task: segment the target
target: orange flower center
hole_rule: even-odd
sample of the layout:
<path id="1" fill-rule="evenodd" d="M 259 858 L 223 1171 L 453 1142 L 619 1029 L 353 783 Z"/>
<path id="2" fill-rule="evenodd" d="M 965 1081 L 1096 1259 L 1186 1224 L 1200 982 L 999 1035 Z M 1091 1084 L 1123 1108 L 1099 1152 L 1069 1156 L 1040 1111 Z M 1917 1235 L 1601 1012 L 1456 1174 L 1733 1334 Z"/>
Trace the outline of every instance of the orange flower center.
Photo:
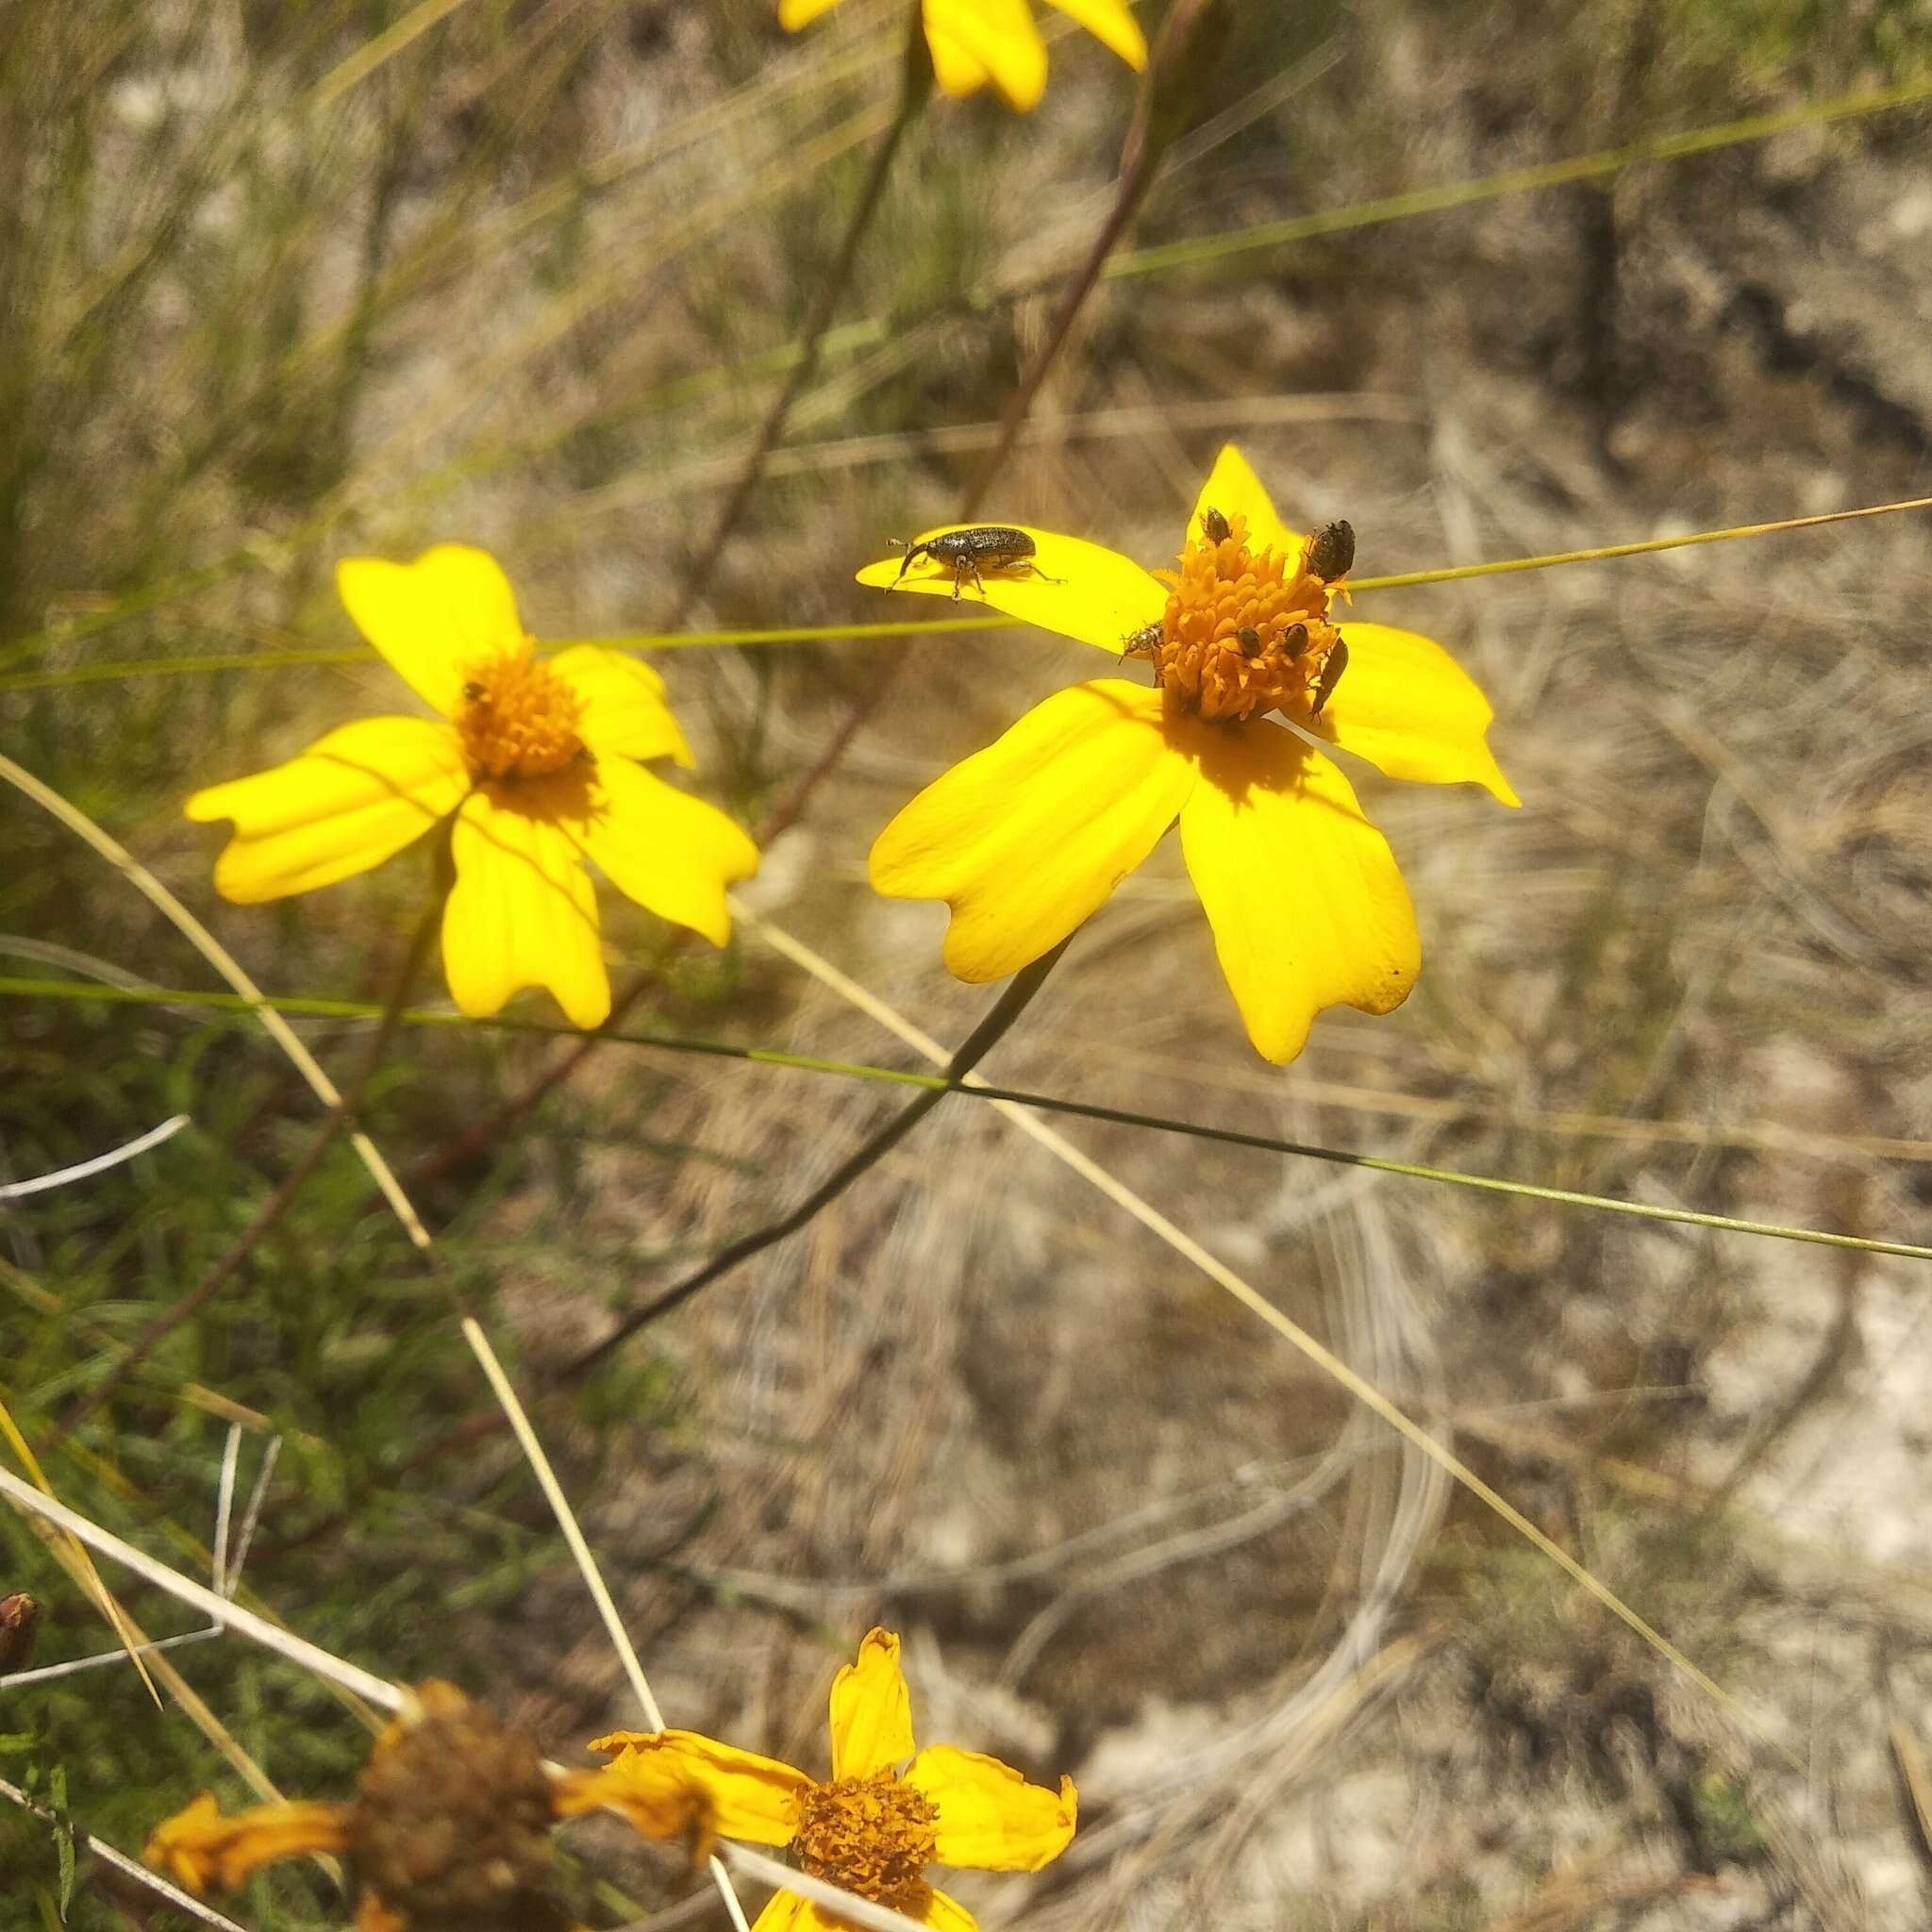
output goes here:
<path id="1" fill-rule="evenodd" d="M 1128 648 L 1151 657 L 1170 704 L 1210 721 L 1239 722 L 1277 709 L 1301 723 L 1318 713 L 1347 658 L 1345 648 L 1328 615 L 1335 586 L 1306 570 L 1300 558 L 1283 558 L 1271 549 L 1251 551 L 1244 514 L 1217 519 L 1210 512 L 1181 556 L 1179 570 L 1155 573 L 1171 589 L 1157 640 L 1154 625 L 1131 641 Z M 1227 533 L 1216 539 L 1210 523 L 1218 521 Z"/>
<path id="2" fill-rule="evenodd" d="M 813 1786 L 801 1801 L 799 1827 L 791 1842 L 804 1872 L 881 1903 L 914 1900 L 922 1888 L 922 1874 L 936 1854 L 936 1808 L 924 1794 L 888 1771 L 864 1778 L 852 1778 Z"/>
<path id="3" fill-rule="evenodd" d="M 468 767 L 477 780 L 535 777 L 558 773 L 575 763 L 583 753 L 581 702 L 569 685 L 547 666 L 535 658 L 507 652 L 464 667 L 463 705 L 455 721 Z"/>

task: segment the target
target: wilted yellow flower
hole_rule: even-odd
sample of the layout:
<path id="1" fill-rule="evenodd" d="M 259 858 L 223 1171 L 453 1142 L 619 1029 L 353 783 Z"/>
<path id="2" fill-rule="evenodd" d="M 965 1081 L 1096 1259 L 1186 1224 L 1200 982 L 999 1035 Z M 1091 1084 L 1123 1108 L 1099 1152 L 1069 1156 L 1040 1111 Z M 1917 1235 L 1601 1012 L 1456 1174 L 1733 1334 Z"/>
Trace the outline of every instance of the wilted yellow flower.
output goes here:
<path id="1" fill-rule="evenodd" d="M 255 1807 L 230 1817 L 223 1814 L 213 1794 L 205 1790 L 151 1834 L 142 1855 L 149 1865 L 173 1876 L 184 1889 L 200 1896 L 212 1889 L 237 1890 L 260 1867 L 283 1859 L 310 1854 L 340 1853 L 348 1846 L 348 1815 L 346 1807 L 318 1802 L 290 1802 Z"/>
<path id="2" fill-rule="evenodd" d="M 930 1863 L 995 1871 L 1036 1871 L 1063 1852 L 1076 1826 L 1076 1793 L 1064 1776 L 1058 1793 L 1028 1784 L 1019 1772 L 991 1757 L 941 1745 L 915 1752 L 907 1683 L 900 1667 L 898 1637 L 874 1627 L 860 1643 L 856 1663 L 840 1671 L 830 1694 L 831 1779 L 822 1783 L 787 1765 L 690 1732 L 614 1733 L 590 1748 L 670 1765 L 708 1792 L 720 1836 L 791 1849 L 803 1872 L 900 1911 L 941 1932 L 976 1932 L 974 1917 L 923 1875 Z M 849 1924 L 800 1895 L 780 1890 L 758 1916 L 754 1932 L 821 1932 Z"/>
<path id="3" fill-rule="evenodd" d="M 1025 112 L 1037 105 L 1044 90 L 1047 69 L 1046 51 L 1027 0 L 923 0 L 923 18 L 937 83 L 947 94 L 962 98 L 991 83 L 1012 108 Z M 1146 41 L 1124 0 L 1051 0 L 1137 71 L 1146 68 Z M 840 0 L 779 0 L 778 15 L 783 27 L 794 32 L 838 4 Z"/>
<path id="4" fill-rule="evenodd" d="M 1154 659 L 1156 686 L 1108 676 L 1066 689 L 1035 707 L 992 745 L 947 772 L 896 815 L 871 851 L 871 882 L 886 896 L 944 900 L 953 910 L 943 958 L 955 975 L 974 983 L 1004 977 L 1041 957 L 1095 911 L 1178 820 L 1185 862 L 1214 933 L 1220 963 L 1256 1048 L 1275 1063 L 1296 1057 L 1315 1013 L 1337 1003 L 1385 1014 L 1405 1000 L 1420 970 L 1420 942 L 1409 897 L 1387 842 L 1364 816 L 1346 776 L 1310 740 L 1357 755 L 1390 776 L 1432 783 L 1476 782 L 1507 806 L 1519 803 L 1485 742 L 1492 712 L 1481 691 L 1433 641 L 1406 631 L 1349 620 L 1344 641 L 1332 611 L 1346 571 L 1338 531 L 1312 558 L 1309 538 L 1288 532 L 1244 457 L 1228 445 L 1203 489 L 1177 571 L 1151 574 L 1127 558 L 1079 539 L 1030 528 L 1031 558 L 981 569 L 981 602 L 1117 656 L 1129 649 Z M 860 583 L 953 597 L 961 588 L 954 562 L 925 556 L 909 571 L 898 557 L 865 567 Z"/>
<path id="5" fill-rule="evenodd" d="M 338 565 L 338 590 L 358 628 L 439 718 L 378 717 L 341 726 L 280 767 L 195 792 L 184 809 L 195 821 L 234 820 L 236 831 L 215 866 L 216 889 L 232 901 L 256 904 L 328 885 L 378 865 L 451 815 L 455 884 L 443 909 L 442 951 L 452 996 L 467 1015 L 489 1017 L 525 986 L 547 987 L 575 1025 L 595 1027 L 608 1015 L 610 997 L 588 860 L 637 904 L 721 945 L 730 937 L 725 887 L 755 873 L 758 857 L 748 836 L 721 812 L 643 769 L 653 759 L 694 763 L 655 671 L 625 656 L 584 644 L 538 659 L 503 570 L 485 551 L 443 544 L 408 564 L 356 558 Z"/>
<path id="6" fill-rule="evenodd" d="M 529 1740 L 505 1728 L 451 1684 L 431 1680 L 413 1691 L 404 1711 L 377 1737 L 353 1804 L 277 1803 L 225 1816 L 206 1790 L 151 1834 L 142 1857 L 196 1895 L 241 1887 L 256 1870 L 277 1860 L 312 1854 L 347 1854 L 357 1905 L 356 1932 L 564 1932 L 572 1921 L 550 1892 L 553 1824 L 598 1809 L 613 1811 L 650 1840 L 685 1838 L 703 1850 L 710 1846 L 710 1804 L 703 1788 L 668 1761 L 551 1774 Z"/>

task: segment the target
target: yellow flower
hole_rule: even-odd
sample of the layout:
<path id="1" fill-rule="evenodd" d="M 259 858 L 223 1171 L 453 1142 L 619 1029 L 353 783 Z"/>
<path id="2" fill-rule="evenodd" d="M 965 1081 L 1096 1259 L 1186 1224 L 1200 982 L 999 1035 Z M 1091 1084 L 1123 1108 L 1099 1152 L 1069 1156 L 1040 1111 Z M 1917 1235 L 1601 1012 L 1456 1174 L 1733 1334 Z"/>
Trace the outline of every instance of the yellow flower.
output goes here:
<path id="1" fill-rule="evenodd" d="M 1024 112 L 1037 105 L 1044 90 L 1047 68 L 1046 52 L 1027 0 L 923 0 L 924 24 L 937 84 L 949 95 L 962 98 L 991 83 L 1011 108 Z M 1147 58 L 1146 42 L 1124 0 L 1051 0 L 1137 71 L 1144 70 Z M 840 0 L 779 0 L 778 16 L 787 31 L 796 31 L 837 4 Z"/>
<path id="2" fill-rule="evenodd" d="M 199 1897 L 212 1889 L 235 1890 L 267 1863 L 310 1854 L 347 1853 L 357 1899 L 356 1932 L 470 1932 L 484 1924 L 559 1932 L 571 1922 L 551 1893 L 553 1824 L 595 1810 L 612 1811 L 652 1840 L 684 1837 L 704 1852 L 711 1842 L 709 1801 L 703 1788 L 670 1762 L 551 1774 L 530 1740 L 505 1729 L 453 1685 L 432 1680 L 411 1691 L 402 1712 L 377 1737 L 353 1803 L 282 1802 L 225 1815 L 207 1790 L 151 1834 L 142 1857 Z"/>
<path id="3" fill-rule="evenodd" d="M 871 851 L 871 882 L 885 896 L 942 899 L 953 908 L 943 957 L 956 976 L 977 983 L 1006 976 L 1043 955 L 1097 909 L 1178 819 L 1184 860 L 1212 926 L 1220 963 L 1257 1050 L 1278 1064 L 1296 1057 L 1317 1011 L 1339 1003 L 1383 1014 L 1406 999 L 1420 970 L 1420 941 L 1408 895 L 1387 842 L 1364 817 L 1346 776 L 1310 740 L 1357 755 L 1387 775 L 1429 783 L 1477 782 L 1507 806 L 1519 803 L 1485 742 L 1492 712 L 1479 689 L 1433 641 L 1385 625 L 1347 622 L 1345 643 L 1331 610 L 1347 564 L 1308 551 L 1310 539 L 1290 533 L 1242 455 L 1227 446 L 1202 491 L 1178 571 L 1150 574 L 1129 558 L 1080 539 L 1031 529 L 1032 559 L 982 567 L 982 602 L 1114 655 L 1130 648 L 1155 660 L 1155 688 L 1110 676 L 1068 688 L 1038 705 L 993 744 L 944 774 L 894 817 Z M 953 597 L 959 574 L 948 559 L 892 558 L 859 571 L 860 583 Z"/>
<path id="4" fill-rule="evenodd" d="M 831 1780 L 822 1783 L 789 1766 L 689 1732 L 615 1733 L 589 1748 L 619 1754 L 613 1771 L 631 1758 L 662 1759 L 709 1793 L 721 1836 L 791 1849 L 803 1872 L 906 1913 L 941 1932 L 976 1932 L 973 1915 L 923 1876 L 929 1862 L 996 1871 L 1036 1871 L 1064 1851 L 1075 1829 L 1076 1793 L 1064 1776 L 1058 1793 L 1028 1784 L 1019 1772 L 991 1757 L 942 1745 L 915 1752 L 908 1687 L 900 1667 L 898 1637 L 874 1627 L 860 1643 L 856 1664 L 841 1670 L 830 1693 Z M 761 1912 L 754 1932 L 822 1932 L 849 1924 L 794 1892 L 779 1891 Z"/>
<path id="5" fill-rule="evenodd" d="M 547 987 L 575 1025 L 593 1028 L 608 1015 L 610 997 L 587 859 L 637 904 L 721 945 L 730 937 L 724 888 L 755 873 L 758 857 L 749 838 L 723 813 L 645 771 L 644 760 L 693 761 L 655 672 L 632 658 L 584 644 L 539 660 L 501 567 L 483 550 L 443 544 L 408 564 L 356 558 L 338 565 L 338 590 L 358 628 L 439 718 L 378 717 L 338 727 L 283 766 L 195 792 L 184 808 L 194 821 L 234 820 L 236 833 L 215 865 L 216 889 L 236 903 L 259 903 L 327 885 L 378 865 L 451 815 L 455 883 L 443 910 L 442 948 L 451 993 L 466 1015 L 489 1017 L 525 986 Z"/>

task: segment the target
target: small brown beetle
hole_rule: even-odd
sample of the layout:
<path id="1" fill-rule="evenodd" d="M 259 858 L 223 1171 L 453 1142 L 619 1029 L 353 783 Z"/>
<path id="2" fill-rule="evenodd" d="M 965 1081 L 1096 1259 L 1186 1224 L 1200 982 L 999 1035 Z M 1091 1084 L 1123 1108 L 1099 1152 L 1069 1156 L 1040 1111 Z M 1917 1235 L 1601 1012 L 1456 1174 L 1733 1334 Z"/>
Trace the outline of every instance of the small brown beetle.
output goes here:
<path id="1" fill-rule="evenodd" d="M 1227 519 L 1219 509 L 1211 507 L 1203 509 L 1200 518 L 1203 533 L 1208 542 L 1218 544 L 1228 540 L 1231 535 L 1231 527 Z"/>
<path id="2" fill-rule="evenodd" d="M 1164 621 L 1158 620 L 1143 626 L 1127 636 L 1123 641 L 1122 661 L 1129 655 L 1146 656 L 1151 659 L 1156 659 L 1165 640 Z"/>
<path id="3" fill-rule="evenodd" d="M 1344 519 L 1329 524 L 1313 532 L 1308 539 L 1306 555 L 1306 566 L 1310 575 L 1324 582 L 1331 582 L 1346 575 L 1355 560 L 1356 540 L 1352 525 Z"/>
<path id="4" fill-rule="evenodd" d="M 1257 630 L 1251 626 L 1244 625 L 1237 628 L 1236 641 L 1243 657 L 1252 658 L 1259 655 L 1263 647 L 1261 639 Z"/>
<path id="5" fill-rule="evenodd" d="M 1348 660 L 1348 649 L 1344 641 L 1339 635 L 1321 667 L 1314 688 L 1310 717 L 1319 717 L 1346 668 Z"/>
<path id="6" fill-rule="evenodd" d="M 923 555 L 937 562 L 952 564 L 955 575 L 953 600 L 958 601 L 968 575 L 983 594 L 982 568 L 1006 570 L 1024 567 L 1043 577 L 1033 559 L 1037 549 L 1034 539 L 1024 531 L 1008 526 L 975 526 L 944 532 L 921 541 L 888 539 L 889 543 L 906 550 L 900 572 L 890 588 L 895 588 L 914 560 Z"/>
<path id="7" fill-rule="evenodd" d="M 1291 661 L 1299 658 L 1308 645 L 1309 635 L 1307 624 L 1296 622 L 1285 630 L 1280 641 L 1283 649 L 1288 658 Z"/>

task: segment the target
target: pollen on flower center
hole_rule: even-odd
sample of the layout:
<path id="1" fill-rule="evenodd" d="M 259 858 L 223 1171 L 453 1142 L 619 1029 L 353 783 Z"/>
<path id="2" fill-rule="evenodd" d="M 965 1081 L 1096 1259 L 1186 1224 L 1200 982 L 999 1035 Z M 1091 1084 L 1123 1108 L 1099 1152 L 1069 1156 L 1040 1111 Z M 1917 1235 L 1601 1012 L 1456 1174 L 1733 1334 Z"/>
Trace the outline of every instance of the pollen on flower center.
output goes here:
<path id="1" fill-rule="evenodd" d="M 936 1807 L 921 1790 L 886 1771 L 866 1778 L 849 1778 L 812 1787 L 800 1801 L 800 1824 L 791 1844 L 805 1872 L 871 1899 L 889 1904 L 910 1897 L 921 1886 L 924 1870 L 936 1855 Z"/>
<path id="2" fill-rule="evenodd" d="M 570 767 L 585 749 L 581 736 L 582 708 L 575 691 L 549 667 L 532 658 L 507 653 L 464 667 L 463 704 L 455 720 L 465 759 L 475 778 L 495 780 L 542 776 Z"/>
<path id="3" fill-rule="evenodd" d="M 1151 628 L 1142 644 L 1172 704 L 1209 721 L 1238 722 L 1276 709 L 1301 721 L 1316 714 L 1345 660 L 1345 648 L 1328 615 L 1334 586 L 1307 569 L 1303 558 L 1250 549 L 1246 518 L 1239 512 L 1224 519 L 1210 510 L 1181 554 L 1179 570 L 1155 573 L 1171 590 L 1156 642 Z"/>

